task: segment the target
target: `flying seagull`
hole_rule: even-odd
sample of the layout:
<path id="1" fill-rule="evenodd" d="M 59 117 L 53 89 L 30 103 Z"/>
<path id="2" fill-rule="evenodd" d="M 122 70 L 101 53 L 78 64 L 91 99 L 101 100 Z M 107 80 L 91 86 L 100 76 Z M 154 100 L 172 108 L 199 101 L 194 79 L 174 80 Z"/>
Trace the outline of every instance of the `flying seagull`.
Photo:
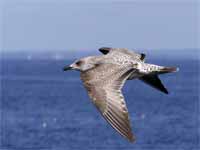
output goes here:
<path id="1" fill-rule="evenodd" d="M 135 142 L 135 137 L 132 132 L 131 125 L 128 112 L 124 98 L 121 90 L 124 84 L 127 80 L 138 79 L 144 82 L 162 92 L 168 94 L 167 90 L 162 83 L 158 76 L 160 74 L 169 73 L 178 71 L 178 68 L 174 67 L 166 67 L 145 63 L 145 54 L 140 54 L 133 51 L 123 48 L 113 48 L 103 47 L 98 50 L 105 55 L 96 56 L 92 56 L 86 57 L 76 61 L 72 64 L 64 67 L 64 71 L 71 70 L 77 70 L 81 72 L 81 78 L 85 87 L 87 90 L 92 102 L 97 108 L 101 114 L 112 127 L 121 135 L 127 139 L 131 142 Z"/>

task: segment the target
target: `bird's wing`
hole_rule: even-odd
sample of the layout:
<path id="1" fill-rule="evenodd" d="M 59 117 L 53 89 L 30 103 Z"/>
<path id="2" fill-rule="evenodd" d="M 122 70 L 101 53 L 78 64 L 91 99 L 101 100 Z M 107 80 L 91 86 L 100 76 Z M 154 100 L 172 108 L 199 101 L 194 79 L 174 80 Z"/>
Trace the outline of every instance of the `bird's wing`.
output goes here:
<path id="1" fill-rule="evenodd" d="M 124 137 L 133 142 L 135 138 L 132 133 L 128 112 L 121 90 L 125 82 L 133 70 L 129 67 L 125 68 L 121 68 L 117 65 L 111 64 L 102 64 L 97 67 L 93 69 L 86 72 L 82 72 L 81 75 L 81 79 L 82 79 L 90 97 L 92 101 L 97 108 L 110 125 Z"/>
<path id="2" fill-rule="evenodd" d="M 105 55 L 109 53 L 112 49 L 113 48 L 107 47 L 102 47 L 98 49 L 100 50 L 99 51 L 103 53 Z"/>
<path id="3" fill-rule="evenodd" d="M 167 90 L 162 83 L 158 76 L 159 75 L 146 75 L 139 78 L 139 79 L 149 85 L 155 88 L 160 91 L 166 93 L 164 94 L 168 94 L 168 91 Z"/>
<path id="4" fill-rule="evenodd" d="M 146 55 L 142 53 L 140 54 L 133 51 L 131 51 L 125 48 L 115 48 L 103 47 L 98 50 L 104 54 L 104 55 L 108 54 L 112 52 L 123 53 L 123 54 L 131 56 L 133 59 L 138 59 L 143 61 L 144 60 Z"/>

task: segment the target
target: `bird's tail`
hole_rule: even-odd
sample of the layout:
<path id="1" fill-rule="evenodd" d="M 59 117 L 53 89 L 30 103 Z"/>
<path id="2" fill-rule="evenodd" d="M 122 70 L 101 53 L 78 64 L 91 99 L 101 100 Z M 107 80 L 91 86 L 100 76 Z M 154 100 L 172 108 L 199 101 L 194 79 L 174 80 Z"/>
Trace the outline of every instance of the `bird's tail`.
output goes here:
<path id="1" fill-rule="evenodd" d="M 139 71 L 140 69 L 141 73 L 148 74 L 162 74 L 176 72 L 179 70 L 177 67 L 170 67 L 160 66 L 151 64 L 147 64 L 145 63 L 140 67 Z"/>
<path id="2" fill-rule="evenodd" d="M 176 72 L 179 70 L 177 67 L 169 67 L 159 66 L 151 64 L 144 64 L 142 71 L 143 71 L 143 76 L 139 78 L 140 80 L 153 87 L 160 91 L 165 93 L 168 94 L 168 92 L 164 85 L 163 85 L 161 80 L 159 79 L 158 75 L 161 74 Z"/>
<path id="3" fill-rule="evenodd" d="M 156 72 L 159 74 L 170 73 L 176 72 L 180 69 L 179 68 L 175 67 L 160 67 Z"/>

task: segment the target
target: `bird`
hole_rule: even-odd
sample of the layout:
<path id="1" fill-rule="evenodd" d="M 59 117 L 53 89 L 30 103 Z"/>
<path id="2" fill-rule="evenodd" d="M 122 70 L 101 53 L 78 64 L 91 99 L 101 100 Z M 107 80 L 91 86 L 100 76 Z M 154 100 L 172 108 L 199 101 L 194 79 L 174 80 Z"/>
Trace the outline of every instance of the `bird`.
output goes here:
<path id="1" fill-rule="evenodd" d="M 142 81 L 160 91 L 166 94 L 169 93 L 162 83 L 158 76 L 161 74 L 170 73 L 179 71 L 177 67 L 168 67 L 145 63 L 145 59 L 146 55 L 143 53 L 138 53 L 132 50 L 125 48 L 121 48 L 103 47 L 98 50 L 104 55 L 91 56 L 85 57 L 75 61 L 70 65 L 64 66 L 63 70 L 66 71 L 71 70 L 75 70 L 80 71 L 80 76 L 84 86 L 85 87 L 92 102 L 96 107 L 103 117 L 119 134 L 130 142 L 136 142 L 136 137 L 132 130 L 131 123 L 128 111 L 126 104 L 125 99 L 122 93 L 122 89 L 126 81 L 136 79 L 138 79 Z"/>

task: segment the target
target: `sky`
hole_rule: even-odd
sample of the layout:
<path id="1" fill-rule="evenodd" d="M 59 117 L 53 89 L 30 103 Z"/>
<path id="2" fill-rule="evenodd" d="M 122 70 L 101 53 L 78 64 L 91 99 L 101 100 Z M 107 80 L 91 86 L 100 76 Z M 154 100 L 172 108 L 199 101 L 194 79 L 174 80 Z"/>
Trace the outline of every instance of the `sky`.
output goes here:
<path id="1" fill-rule="evenodd" d="M 177 49 L 200 48 L 199 42 L 200 31 L 198 27 L 200 14 L 199 15 L 200 3 L 196 0 L 114 0 L 32 0 L 0 0 L 1 11 L 0 18 L 0 46 L 1 44 L 0 50 L 7 51 L 27 51 L 72 50 L 93 50 L 103 46 L 116 47 L 122 47 L 138 49 Z"/>

